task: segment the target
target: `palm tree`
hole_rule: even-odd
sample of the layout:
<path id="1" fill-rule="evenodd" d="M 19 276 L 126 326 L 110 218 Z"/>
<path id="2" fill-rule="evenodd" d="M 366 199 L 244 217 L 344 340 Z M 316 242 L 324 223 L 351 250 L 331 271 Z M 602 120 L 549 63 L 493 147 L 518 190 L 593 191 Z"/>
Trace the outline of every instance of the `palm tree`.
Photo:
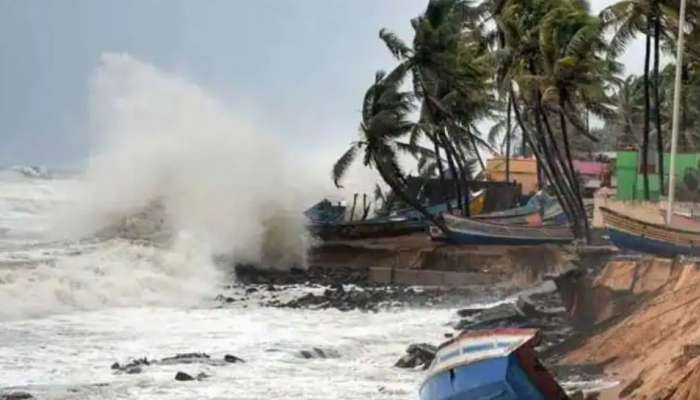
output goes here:
<path id="1" fill-rule="evenodd" d="M 408 119 L 408 115 L 414 110 L 413 94 L 401 90 L 401 86 L 407 72 L 406 65 L 402 63 L 388 75 L 381 71 L 376 74 L 374 82 L 367 91 L 363 101 L 362 114 L 362 121 L 360 125 L 360 139 L 352 143 L 350 147 L 336 162 L 332 171 L 332 177 L 336 187 L 341 187 L 341 181 L 356 158 L 361 155 L 363 164 L 368 167 L 375 169 L 397 197 L 420 212 L 427 218 L 439 226 L 443 226 L 441 222 L 436 220 L 418 201 L 407 194 L 405 188 L 405 177 L 398 159 L 398 152 L 407 146 L 397 140 L 408 134 L 414 127 L 414 123 Z"/>
<path id="2" fill-rule="evenodd" d="M 616 111 L 613 117 L 605 120 L 605 124 L 608 132 L 618 132 L 616 148 L 634 148 L 639 149 L 640 143 L 637 133 L 643 122 L 643 81 L 637 76 L 631 75 L 618 83 L 618 87 L 612 97 Z"/>
<path id="3" fill-rule="evenodd" d="M 588 235 L 588 224 L 579 184 L 574 170 L 568 124 L 571 124 L 579 133 L 597 141 L 596 137 L 591 137 L 587 122 L 580 119 L 581 109 L 597 114 L 601 117 L 609 117 L 612 113 L 612 105 L 606 93 L 607 80 L 617 71 L 617 65 L 609 63 L 601 57 L 607 47 L 603 37 L 602 23 L 598 18 L 588 14 L 588 10 L 577 3 L 563 2 L 557 7 L 552 9 L 541 22 L 540 33 L 540 47 L 542 55 L 542 73 L 538 78 L 542 93 L 541 100 L 544 106 L 543 116 L 554 152 L 559 154 L 559 158 L 565 160 L 561 166 L 578 202 L 576 209 Z M 557 141 L 546 116 L 550 110 L 559 118 L 559 129 L 564 150 L 563 156 L 559 151 Z"/>
<path id="4" fill-rule="evenodd" d="M 572 222 L 574 231 L 578 236 L 582 235 L 579 222 L 583 214 L 577 200 L 570 174 L 566 173 L 567 169 L 552 133 L 552 128 L 543 99 L 542 77 L 545 70 L 545 61 L 541 39 L 542 29 L 541 22 L 552 12 L 563 7 L 581 6 L 580 1 L 566 0 L 504 0 L 498 13 L 494 12 L 496 24 L 505 44 L 498 52 L 499 68 L 499 80 L 503 81 L 512 99 L 516 120 L 529 146 L 538 160 L 538 168 L 550 183 L 556 196 Z M 525 107 L 522 111 L 519 104 Z"/>
<path id="5" fill-rule="evenodd" d="M 627 44 L 639 34 L 644 35 L 646 41 L 644 71 L 644 114 L 642 150 L 642 159 L 644 178 L 644 197 L 649 200 L 648 162 L 649 145 L 652 115 L 651 100 L 651 92 L 653 88 L 654 106 L 653 108 L 660 182 L 661 190 L 665 190 L 663 152 L 665 148 L 663 138 L 663 107 L 661 95 L 662 86 L 660 70 L 661 43 L 667 41 L 666 47 L 674 47 L 672 32 L 677 31 L 678 5 L 678 0 L 622 0 L 601 11 L 601 17 L 607 26 L 613 28 L 614 34 L 611 43 L 611 55 L 617 56 L 626 48 Z M 690 25 L 694 24 L 700 11 L 700 5 L 690 2 L 687 10 L 689 17 Z M 651 64 L 652 41 L 654 57 L 652 68 Z"/>
<path id="6" fill-rule="evenodd" d="M 643 80 L 644 96 L 643 136 L 641 149 L 642 153 L 643 181 L 644 199 L 649 200 L 648 156 L 649 150 L 651 108 L 650 91 L 651 87 L 650 76 L 650 63 L 652 36 L 652 30 L 655 24 L 655 6 L 656 0 L 622 0 L 601 11 L 601 17 L 606 26 L 613 29 L 614 33 L 610 43 L 611 55 L 616 58 L 639 33 L 643 34 L 646 42 Z"/>
<path id="7" fill-rule="evenodd" d="M 410 143 L 418 143 L 422 136 L 432 142 L 439 175 L 444 187 L 448 169 L 454 184 L 459 208 L 468 216 L 469 189 L 467 183 L 468 172 L 466 168 L 470 156 L 480 157 L 479 147 L 491 148 L 481 137 L 476 128 L 477 121 L 490 116 L 495 100 L 490 86 L 489 61 L 490 55 L 480 39 L 480 31 L 474 22 L 481 11 L 472 7 L 469 0 L 431 0 L 423 14 L 412 20 L 414 35 L 412 46 L 408 46 L 395 35 L 385 30 L 380 30 L 380 36 L 391 52 L 412 74 L 415 96 L 421 104 L 418 122 L 413 130 Z M 448 207 L 451 200 L 445 197 Z"/>

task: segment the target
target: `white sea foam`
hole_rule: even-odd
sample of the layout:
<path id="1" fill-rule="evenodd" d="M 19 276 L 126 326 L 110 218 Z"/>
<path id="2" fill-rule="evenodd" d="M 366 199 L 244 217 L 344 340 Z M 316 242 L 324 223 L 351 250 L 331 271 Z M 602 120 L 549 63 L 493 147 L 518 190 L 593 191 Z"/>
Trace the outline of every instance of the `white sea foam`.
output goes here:
<path id="1" fill-rule="evenodd" d="M 110 307 L 149 305 L 170 306 L 190 306 L 198 304 L 202 299 L 212 295 L 220 278 L 219 272 L 212 264 L 209 250 L 205 244 L 199 243 L 192 237 L 180 234 L 171 249 L 162 249 L 118 239 L 92 244 L 73 244 L 55 251 L 52 258 L 44 259 L 39 258 L 47 251 L 24 252 L 25 262 L 35 261 L 34 265 L 24 264 L 16 268 L 0 268 L 0 320 L 28 318 L 78 310 L 88 310 Z"/>

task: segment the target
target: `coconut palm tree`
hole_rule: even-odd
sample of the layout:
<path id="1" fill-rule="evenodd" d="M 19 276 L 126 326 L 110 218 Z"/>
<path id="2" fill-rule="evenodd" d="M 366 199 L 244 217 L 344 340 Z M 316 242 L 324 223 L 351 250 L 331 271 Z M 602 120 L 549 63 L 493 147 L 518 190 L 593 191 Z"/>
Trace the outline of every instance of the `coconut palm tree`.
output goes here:
<path id="1" fill-rule="evenodd" d="M 573 225 L 574 232 L 579 236 L 584 234 L 579 222 L 585 214 L 579 205 L 571 175 L 567 173 L 567 165 L 557 148 L 558 144 L 553 135 L 550 112 L 543 101 L 543 81 L 546 69 L 546 55 L 543 51 L 543 35 L 542 23 L 548 15 L 562 8 L 569 10 L 574 7 L 585 10 L 581 0 L 504 0 L 498 13 L 494 13 L 496 24 L 505 44 L 498 52 L 499 68 L 499 75 L 511 96 L 516 120 L 529 146 L 538 160 L 538 169 L 542 171 Z"/>
<path id="2" fill-rule="evenodd" d="M 434 218 L 418 201 L 407 194 L 405 188 L 405 177 L 398 158 L 399 152 L 406 149 L 407 145 L 398 140 L 405 136 L 414 128 L 414 124 L 408 117 L 415 107 L 413 95 L 409 92 L 402 91 L 401 86 L 407 73 L 406 64 L 401 64 L 388 75 L 381 71 L 376 74 L 374 82 L 367 91 L 363 100 L 362 113 L 362 120 L 360 126 L 360 139 L 352 143 L 348 150 L 337 160 L 333 167 L 332 178 L 337 187 L 341 187 L 341 180 L 346 174 L 351 164 L 360 156 L 364 165 L 377 171 L 383 180 L 391 189 L 393 194 L 404 202 L 417 210 L 437 225 L 442 227 L 442 223 Z"/>
<path id="3" fill-rule="evenodd" d="M 394 56 L 411 71 L 415 96 L 420 103 L 419 119 L 412 133 L 410 143 L 416 144 L 424 137 L 433 144 L 439 176 L 444 186 L 448 170 L 453 179 L 459 208 L 468 215 L 469 209 L 466 164 L 471 155 L 480 158 L 479 149 L 491 147 L 479 134 L 476 125 L 478 121 L 491 115 L 495 99 L 491 87 L 489 67 L 490 54 L 480 38 L 481 32 L 474 22 L 481 11 L 472 7 L 471 1 L 461 0 L 431 0 L 423 14 L 412 20 L 414 35 L 412 47 L 387 30 L 380 30 L 380 36 Z M 450 199 L 444 198 L 448 205 Z"/>
<path id="4" fill-rule="evenodd" d="M 543 117 L 553 150 L 563 162 L 561 168 L 566 175 L 567 184 L 572 188 L 578 204 L 574 208 L 588 234 L 588 226 L 580 188 L 573 165 L 569 127 L 570 123 L 581 135 L 590 136 L 588 124 L 580 118 L 581 110 L 591 111 L 601 117 L 608 117 L 613 114 L 612 104 L 606 93 L 607 81 L 611 74 L 610 68 L 616 68 L 616 64 L 611 64 L 601 57 L 606 48 L 601 21 L 596 17 L 589 15 L 588 10 L 579 3 L 571 2 L 563 2 L 546 14 L 540 25 L 540 47 L 542 55 L 542 73 L 537 77 L 542 95 L 540 100 L 544 108 Z M 551 112 L 558 117 L 558 128 L 562 138 L 556 138 L 551 128 L 557 125 L 549 122 L 547 116 Z M 559 150 L 558 140 L 563 146 L 563 155 Z M 589 137 L 596 142 L 596 137 Z"/>
<path id="5" fill-rule="evenodd" d="M 655 125 L 656 144 L 661 188 L 665 190 L 663 153 L 665 147 L 663 137 L 663 107 L 661 95 L 662 85 L 660 71 L 660 58 L 662 47 L 662 42 L 667 42 L 665 47 L 674 48 L 673 32 L 677 31 L 679 0 L 622 0 L 601 11 L 601 17 L 606 25 L 614 32 L 610 45 L 611 55 L 617 56 L 626 48 L 630 41 L 640 34 L 645 37 L 644 88 L 644 115 L 642 149 L 642 159 L 644 179 L 644 197 L 649 200 L 648 159 L 652 114 Z M 691 26 L 696 20 L 700 11 L 700 5 L 689 2 L 687 10 Z M 652 46 L 654 55 L 653 66 L 651 66 Z M 651 104 L 652 91 L 654 103 L 653 110 Z"/>

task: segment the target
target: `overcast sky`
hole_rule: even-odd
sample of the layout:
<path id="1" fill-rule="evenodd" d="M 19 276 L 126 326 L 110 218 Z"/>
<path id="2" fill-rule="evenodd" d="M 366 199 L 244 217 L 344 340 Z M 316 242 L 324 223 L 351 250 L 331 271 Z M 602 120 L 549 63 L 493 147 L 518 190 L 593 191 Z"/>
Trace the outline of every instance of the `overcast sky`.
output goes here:
<path id="1" fill-rule="evenodd" d="M 392 68 L 393 61 L 377 37 L 379 28 L 387 27 L 405 38 L 411 37 L 410 19 L 424 10 L 427 0 L 211 0 L 207 1 L 189 0 L 0 0 L 0 130 L 3 139 L 0 143 L 0 165 L 24 163 L 58 166 L 79 166 L 89 153 L 88 136 L 89 82 L 103 52 L 122 52 L 195 82 L 245 114 L 259 127 L 279 135 L 292 146 L 301 146 L 320 151 L 334 151 L 345 146 L 354 137 L 359 119 L 360 100 L 375 70 Z M 628 69 L 636 73 L 640 70 L 642 46 L 636 44 L 625 57 Z M 613 0 L 593 0 L 593 6 L 596 11 Z"/>

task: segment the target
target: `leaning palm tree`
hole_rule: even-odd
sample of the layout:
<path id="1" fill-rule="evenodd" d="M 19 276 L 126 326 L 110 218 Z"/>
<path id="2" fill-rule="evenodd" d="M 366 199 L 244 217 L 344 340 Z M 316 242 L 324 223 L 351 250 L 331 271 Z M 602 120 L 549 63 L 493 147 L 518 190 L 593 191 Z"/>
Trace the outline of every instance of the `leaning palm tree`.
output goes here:
<path id="1" fill-rule="evenodd" d="M 481 149 L 490 149 L 489 145 L 478 132 L 476 125 L 479 120 L 489 116 L 493 107 L 494 98 L 489 77 L 490 71 L 489 54 L 480 37 L 481 32 L 476 21 L 481 11 L 468 0 L 431 0 L 423 14 L 412 20 L 414 35 L 412 46 L 407 45 L 394 34 L 385 30 L 380 31 L 380 36 L 394 56 L 411 71 L 415 96 L 420 103 L 419 120 L 414 129 L 410 143 L 418 143 L 421 138 L 426 138 L 433 146 L 438 173 L 443 186 L 444 201 L 451 207 L 445 186 L 447 171 L 450 173 L 457 197 L 458 207 L 468 216 L 469 189 L 467 183 L 467 161 L 473 156 L 479 159 Z"/>
<path id="2" fill-rule="evenodd" d="M 540 28 L 540 47 L 542 55 L 542 71 L 537 78 L 542 94 L 541 101 L 544 108 L 543 117 L 553 150 L 563 162 L 561 168 L 566 175 L 565 179 L 572 189 L 578 203 L 575 208 L 588 235 L 588 220 L 586 216 L 581 193 L 573 165 L 569 125 L 573 126 L 578 133 L 584 136 L 590 136 L 588 124 L 580 118 L 582 108 L 595 113 L 602 117 L 608 117 L 614 114 L 612 104 L 606 93 L 607 80 L 618 68 L 616 64 L 607 62 L 601 55 L 605 52 L 606 46 L 603 36 L 602 22 L 597 18 L 588 14 L 588 10 L 575 2 L 562 2 L 559 6 L 550 10 L 542 21 Z M 549 132 L 556 123 L 549 124 L 547 116 L 551 111 L 558 119 L 558 129 L 562 138 L 556 138 L 553 132 Z M 559 149 L 558 140 L 563 146 L 563 155 Z M 597 141 L 595 137 L 590 138 Z"/>
<path id="3" fill-rule="evenodd" d="M 376 74 L 374 82 L 367 91 L 364 98 L 362 109 L 362 120 L 360 126 L 360 139 L 352 143 L 350 147 L 336 162 L 332 171 L 332 179 L 337 187 L 341 187 L 341 180 L 346 174 L 351 164 L 360 156 L 364 165 L 377 171 L 384 182 L 400 200 L 414 208 L 438 226 L 444 226 L 418 201 L 406 193 L 406 180 L 398 158 L 398 152 L 405 146 L 398 140 L 406 135 L 414 128 L 414 123 L 407 118 L 414 109 L 413 94 L 401 90 L 401 86 L 404 80 L 407 70 L 405 65 L 400 65 L 388 75 L 381 71 Z"/>

